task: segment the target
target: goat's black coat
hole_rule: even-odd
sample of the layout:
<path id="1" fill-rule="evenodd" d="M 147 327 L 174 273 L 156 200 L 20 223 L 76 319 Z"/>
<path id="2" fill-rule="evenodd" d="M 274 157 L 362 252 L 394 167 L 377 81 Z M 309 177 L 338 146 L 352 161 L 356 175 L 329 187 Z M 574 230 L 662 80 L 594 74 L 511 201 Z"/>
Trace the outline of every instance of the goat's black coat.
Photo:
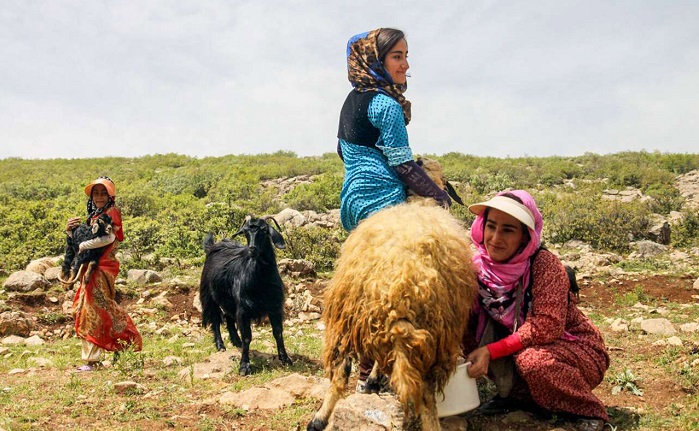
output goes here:
<path id="1" fill-rule="evenodd" d="M 84 223 L 77 226 L 72 232 L 72 236 L 67 236 L 64 260 L 62 266 L 62 271 L 63 277 L 69 276 L 69 280 L 73 279 L 79 270 L 80 266 L 85 263 L 97 262 L 107 246 L 86 250 L 78 254 L 80 243 L 99 237 L 107 235 L 112 231 L 112 220 L 110 216 L 103 213 L 94 220 L 91 225 Z"/>
<path id="2" fill-rule="evenodd" d="M 216 347 L 220 351 L 226 350 L 220 332 L 220 326 L 225 319 L 231 342 L 237 347 L 242 347 L 240 374 L 250 374 L 249 349 L 251 338 L 251 321 L 260 321 L 265 317 L 269 317 L 277 347 L 279 359 L 285 364 L 292 364 L 285 350 L 282 333 L 283 311 L 285 296 L 285 289 L 277 267 L 274 247 L 284 248 L 285 244 L 281 235 L 263 219 L 248 218 L 234 236 L 244 233 L 248 242 L 247 246 L 230 239 L 224 239 L 215 244 L 213 234 L 208 234 L 203 242 L 206 258 L 202 273 L 200 285 L 200 298 L 202 306 L 202 323 L 204 327 L 211 326 Z"/>

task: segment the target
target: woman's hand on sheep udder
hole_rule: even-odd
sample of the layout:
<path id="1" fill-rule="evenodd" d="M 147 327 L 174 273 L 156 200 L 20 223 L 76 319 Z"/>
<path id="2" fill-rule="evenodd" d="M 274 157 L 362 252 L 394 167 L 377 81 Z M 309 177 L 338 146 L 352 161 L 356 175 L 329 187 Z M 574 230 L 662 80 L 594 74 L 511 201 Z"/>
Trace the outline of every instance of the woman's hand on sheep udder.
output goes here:
<path id="1" fill-rule="evenodd" d="M 484 376 L 487 374 L 490 360 L 490 353 L 487 347 L 483 346 L 473 351 L 466 356 L 466 362 L 471 362 L 471 365 L 467 368 L 467 372 L 470 378 L 476 378 Z"/>

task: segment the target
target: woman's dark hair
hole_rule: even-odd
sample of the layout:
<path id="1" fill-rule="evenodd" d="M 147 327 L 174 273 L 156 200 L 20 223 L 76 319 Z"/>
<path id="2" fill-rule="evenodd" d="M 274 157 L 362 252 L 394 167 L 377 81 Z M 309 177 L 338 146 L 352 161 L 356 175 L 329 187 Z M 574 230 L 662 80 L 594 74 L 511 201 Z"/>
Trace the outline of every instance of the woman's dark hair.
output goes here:
<path id="1" fill-rule="evenodd" d="M 387 54 L 392 47 L 401 40 L 405 38 L 403 31 L 391 28 L 382 28 L 377 36 L 377 45 L 378 51 L 379 61 L 383 62 Z"/>

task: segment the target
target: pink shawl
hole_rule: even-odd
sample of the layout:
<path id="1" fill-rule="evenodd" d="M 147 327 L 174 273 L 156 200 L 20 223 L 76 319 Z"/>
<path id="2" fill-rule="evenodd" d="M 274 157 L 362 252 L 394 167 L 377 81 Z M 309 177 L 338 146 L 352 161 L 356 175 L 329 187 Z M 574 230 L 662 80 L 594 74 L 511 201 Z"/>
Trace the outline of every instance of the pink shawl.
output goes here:
<path id="1" fill-rule="evenodd" d="M 524 249 L 518 253 L 505 263 L 496 263 L 491 260 L 483 243 L 484 237 L 484 225 L 485 221 L 482 215 L 476 217 L 471 227 L 471 238 L 478 251 L 473 258 L 473 262 L 478 272 L 479 285 L 478 308 L 486 312 L 494 319 L 512 332 L 524 321 L 523 300 L 517 301 L 515 297 L 519 281 L 523 285 L 522 296 L 529 285 L 530 265 L 530 257 L 540 248 L 543 223 L 542 216 L 530 194 L 522 189 L 506 192 L 501 192 L 497 195 L 509 193 L 518 197 L 531 212 L 535 220 L 535 231 L 528 228 L 531 239 Z M 478 329 L 476 335 L 480 339 L 485 326 L 485 313 L 480 313 Z"/>

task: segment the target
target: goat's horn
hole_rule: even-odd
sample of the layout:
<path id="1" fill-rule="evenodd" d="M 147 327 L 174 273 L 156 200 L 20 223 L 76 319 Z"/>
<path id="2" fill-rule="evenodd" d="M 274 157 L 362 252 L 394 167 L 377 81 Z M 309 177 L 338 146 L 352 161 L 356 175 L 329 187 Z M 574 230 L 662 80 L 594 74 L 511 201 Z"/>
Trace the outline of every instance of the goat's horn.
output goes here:
<path id="1" fill-rule="evenodd" d="M 280 226 L 276 220 L 273 216 L 265 216 L 261 218 L 266 221 L 271 220 L 272 220 L 276 226 L 278 231 L 281 231 L 281 227 Z"/>

